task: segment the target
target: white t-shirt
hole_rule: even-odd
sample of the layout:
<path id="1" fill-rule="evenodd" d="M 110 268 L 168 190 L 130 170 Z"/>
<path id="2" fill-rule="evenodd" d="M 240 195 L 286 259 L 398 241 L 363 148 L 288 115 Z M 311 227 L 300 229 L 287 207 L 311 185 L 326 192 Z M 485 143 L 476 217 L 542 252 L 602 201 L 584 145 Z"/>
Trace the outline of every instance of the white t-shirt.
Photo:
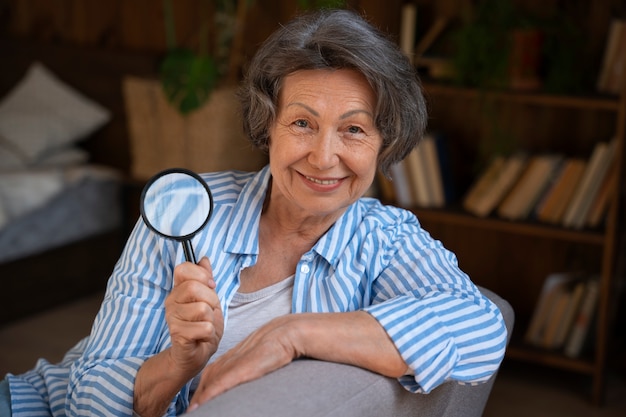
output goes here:
<path id="1" fill-rule="evenodd" d="M 251 293 L 236 292 L 228 308 L 228 323 L 224 330 L 223 336 L 217 351 L 209 360 L 209 364 L 229 350 L 253 332 L 274 318 L 291 313 L 293 287 L 294 283 L 293 275 L 279 282 Z M 195 377 L 191 387 L 192 392 L 196 389 L 200 379 L 200 374 Z"/>

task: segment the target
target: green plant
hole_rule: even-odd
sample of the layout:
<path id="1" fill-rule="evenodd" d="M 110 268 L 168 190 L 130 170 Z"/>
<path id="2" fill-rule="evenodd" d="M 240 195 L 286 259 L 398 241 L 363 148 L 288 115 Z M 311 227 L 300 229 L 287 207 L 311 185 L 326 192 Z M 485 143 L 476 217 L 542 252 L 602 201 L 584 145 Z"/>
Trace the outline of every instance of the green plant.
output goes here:
<path id="1" fill-rule="evenodd" d="M 212 30 L 215 42 L 210 55 L 208 44 L 210 26 L 204 21 L 199 31 L 200 44 L 197 51 L 177 45 L 172 0 L 163 0 L 165 31 L 166 31 L 167 53 L 160 66 L 160 78 L 164 93 L 170 103 L 184 115 L 188 114 L 201 107 L 209 97 L 213 90 L 224 77 L 230 82 L 236 82 L 240 62 L 246 14 L 253 0 L 205 0 L 207 14 L 213 8 Z M 297 0 L 298 7 L 304 10 L 326 8 L 337 8 L 345 6 L 345 0 Z"/>
<path id="2" fill-rule="evenodd" d="M 516 20 L 515 12 L 510 1 L 506 0 L 484 0 L 477 3 L 474 10 L 465 10 L 463 14 L 463 21 L 460 27 L 451 33 L 453 49 L 453 64 L 455 71 L 455 80 L 458 84 L 466 86 L 497 88 L 506 85 L 510 48 L 508 35 Z"/>
<path id="3" fill-rule="evenodd" d="M 587 48 L 586 39 L 579 27 L 571 21 L 559 16 L 544 22 L 543 27 L 545 35 L 543 53 L 545 63 L 544 78 L 544 90 L 549 93 L 562 94 L 573 94 L 585 92 L 594 82 L 594 71 L 590 65 L 594 61 L 585 58 L 584 52 Z"/>
<path id="4" fill-rule="evenodd" d="M 552 12 L 552 16 L 539 16 L 528 11 L 517 8 L 512 0 L 479 0 L 473 9 L 464 10 L 461 26 L 451 34 L 452 60 L 455 71 L 455 80 L 459 85 L 487 89 L 509 88 L 510 77 L 515 61 L 512 56 L 514 33 L 522 31 L 534 31 L 540 33 L 540 63 L 538 71 L 544 91 L 552 93 L 580 93 L 588 83 L 590 75 L 589 60 L 580 59 L 585 48 L 585 40 L 579 27 L 571 19 L 567 13 Z"/>
<path id="5" fill-rule="evenodd" d="M 345 6 L 345 0 L 298 0 L 298 8 L 305 10 L 315 9 L 334 8 L 341 8 Z"/>
<path id="6" fill-rule="evenodd" d="M 209 97 L 212 91 L 223 77 L 236 72 L 237 58 L 240 50 L 242 29 L 245 23 L 245 13 L 252 0 L 218 0 L 214 2 L 213 25 L 215 32 L 215 44 L 213 55 L 209 54 L 208 42 L 209 28 L 206 22 L 202 24 L 199 35 L 200 43 L 197 51 L 182 47 L 177 44 L 175 32 L 173 9 L 171 0 L 163 0 L 165 26 L 167 47 L 168 51 L 160 66 L 160 78 L 164 92 L 169 102 L 173 105 L 184 115 L 188 114 L 202 106 Z M 206 0 L 207 10 L 211 8 L 210 0 Z"/>

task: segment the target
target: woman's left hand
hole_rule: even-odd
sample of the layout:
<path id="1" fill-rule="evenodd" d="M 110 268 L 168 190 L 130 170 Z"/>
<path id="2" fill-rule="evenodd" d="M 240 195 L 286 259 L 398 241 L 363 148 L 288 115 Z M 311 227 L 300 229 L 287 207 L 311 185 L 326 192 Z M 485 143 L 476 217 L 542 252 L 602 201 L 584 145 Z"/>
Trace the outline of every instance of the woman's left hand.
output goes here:
<path id="1" fill-rule="evenodd" d="M 273 320 L 253 333 L 233 348 L 208 365 L 203 371 L 199 385 L 190 403 L 190 411 L 205 402 L 238 385 L 261 377 L 290 363 L 298 355 L 293 340 L 295 326 L 289 326 L 296 315 L 286 315 Z"/>
<path id="2" fill-rule="evenodd" d="M 407 366 L 395 346 L 382 327 L 371 315 L 363 311 L 342 313 L 308 313 L 290 314 L 274 319 L 254 332 L 240 343 L 210 364 L 204 369 L 198 388 L 191 401 L 190 410 L 226 391 L 238 385 L 261 377 L 288 364 L 297 357 L 305 357 L 357 366 L 390 377 L 398 377 L 406 373 Z"/>

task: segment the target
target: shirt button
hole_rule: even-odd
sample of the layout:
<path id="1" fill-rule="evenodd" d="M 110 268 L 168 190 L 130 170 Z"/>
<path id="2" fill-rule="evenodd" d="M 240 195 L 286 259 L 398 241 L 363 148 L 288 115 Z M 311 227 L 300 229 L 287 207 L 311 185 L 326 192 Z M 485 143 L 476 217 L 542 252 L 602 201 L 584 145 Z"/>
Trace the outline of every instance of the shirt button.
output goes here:
<path id="1" fill-rule="evenodd" d="M 305 264 L 306 265 L 302 265 L 300 269 L 302 273 L 307 274 L 308 274 L 310 270 L 309 266 Z"/>

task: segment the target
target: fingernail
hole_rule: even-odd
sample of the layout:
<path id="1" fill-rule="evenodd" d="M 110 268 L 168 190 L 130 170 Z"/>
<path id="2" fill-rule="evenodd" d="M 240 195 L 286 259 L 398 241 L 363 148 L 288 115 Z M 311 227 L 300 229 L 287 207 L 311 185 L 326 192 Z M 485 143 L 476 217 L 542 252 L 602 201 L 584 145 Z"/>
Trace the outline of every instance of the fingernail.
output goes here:
<path id="1" fill-rule="evenodd" d="M 198 408 L 198 404 L 192 404 L 188 407 L 187 412 L 192 412 L 196 410 Z"/>

